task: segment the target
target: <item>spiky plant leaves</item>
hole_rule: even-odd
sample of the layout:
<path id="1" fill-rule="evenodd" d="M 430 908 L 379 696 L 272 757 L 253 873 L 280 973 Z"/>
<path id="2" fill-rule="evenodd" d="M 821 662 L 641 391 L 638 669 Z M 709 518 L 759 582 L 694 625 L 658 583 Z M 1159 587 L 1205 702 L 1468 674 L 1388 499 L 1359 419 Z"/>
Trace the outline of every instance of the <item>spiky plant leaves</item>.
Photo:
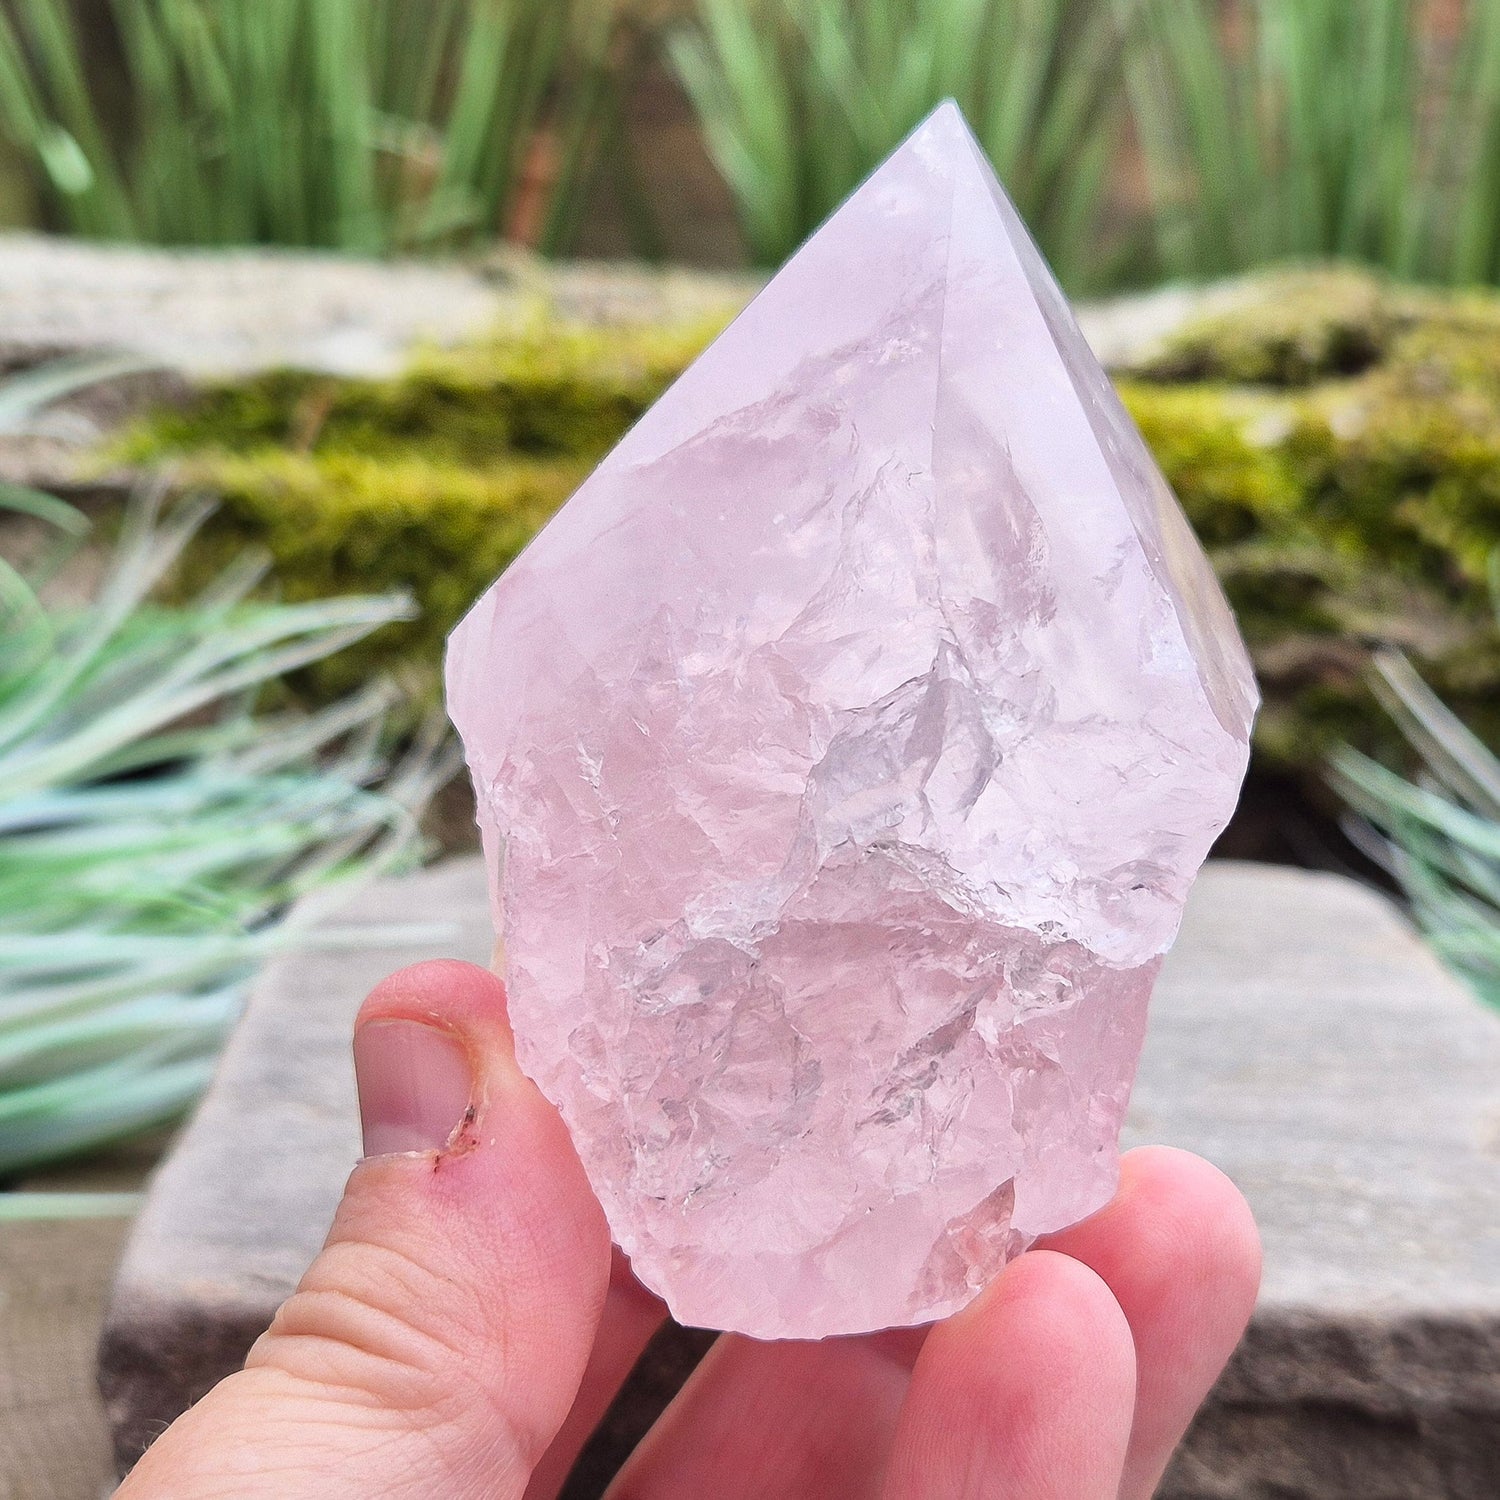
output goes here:
<path id="1" fill-rule="evenodd" d="M 1333 758 L 1333 782 L 1348 804 L 1379 837 L 1363 841 L 1399 881 L 1412 904 L 1413 914 L 1435 947 L 1489 1001 L 1500 1006 L 1500 760 L 1430 691 L 1404 657 L 1389 652 L 1376 661 L 1376 687 L 1382 701 L 1421 760 L 1422 769 L 1413 781 L 1346 747 Z"/>
<path id="2" fill-rule="evenodd" d="M 393 767 L 380 754 L 380 726 L 391 696 L 379 685 L 311 716 L 262 708 L 265 691 L 284 675 L 411 613 L 403 597 L 355 598 L 291 605 L 253 598 L 259 568 L 239 564 L 186 607 L 154 605 L 151 591 L 173 566 L 208 511 L 197 501 L 168 510 L 146 496 L 129 513 L 105 578 L 83 605 L 58 604 L 39 589 L 29 567 L 0 569 L 0 1174 L 9 1174 L 126 1136 L 177 1117 L 201 1091 L 258 964 L 311 938 L 294 908 L 299 898 L 408 863 L 419 853 L 417 818 L 428 797 L 455 769 L 454 754 L 435 729 Z M 0 493 L 0 506 L 78 533 L 79 517 L 48 495 Z M 358 943 L 361 933 L 319 929 L 319 943 Z"/>

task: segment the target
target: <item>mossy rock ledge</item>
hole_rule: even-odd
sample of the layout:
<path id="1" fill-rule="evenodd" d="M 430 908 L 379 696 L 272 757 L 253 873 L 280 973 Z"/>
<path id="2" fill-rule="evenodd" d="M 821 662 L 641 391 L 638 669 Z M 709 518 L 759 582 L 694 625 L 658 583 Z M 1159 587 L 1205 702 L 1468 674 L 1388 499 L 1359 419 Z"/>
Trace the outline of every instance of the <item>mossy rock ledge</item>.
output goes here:
<path id="1" fill-rule="evenodd" d="M 1315 773 L 1336 741 L 1393 752 L 1393 735 L 1366 685 L 1370 652 L 1387 644 L 1408 652 L 1431 682 L 1483 736 L 1500 740 L 1500 641 L 1489 599 L 1489 564 L 1500 543 L 1500 297 L 1417 292 L 1351 269 L 1281 270 L 1212 289 L 1190 317 L 1115 369 L 1121 393 L 1167 473 L 1220 574 L 1251 646 L 1266 699 L 1256 738 L 1261 763 Z M 440 641 L 459 615 L 716 330 L 711 326 L 588 329 L 540 320 L 530 330 L 463 350 L 421 355 L 401 377 L 363 381 L 284 371 L 204 389 L 189 405 L 157 414 L 113 443 L 106 460 L 171 469 L 177 484 L 216 491 L 224 500 L 193 561 L 191 584 L 248 543 L 268 550 L 286 595 L 407 588 L 423 608 L 416 624 L 392 628 L 324 669 L 313 690 L 327 694 L 382 669 L 434 692 Z"/>

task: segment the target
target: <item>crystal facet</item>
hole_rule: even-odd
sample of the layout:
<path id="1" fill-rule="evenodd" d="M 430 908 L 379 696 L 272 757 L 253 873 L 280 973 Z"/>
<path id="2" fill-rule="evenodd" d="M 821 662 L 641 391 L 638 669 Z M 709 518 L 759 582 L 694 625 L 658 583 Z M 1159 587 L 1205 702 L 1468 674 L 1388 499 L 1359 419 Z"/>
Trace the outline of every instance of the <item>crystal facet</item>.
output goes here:
<path id="1" fill-rule="evenodd" d="M 955 106 L 944 105 L 890 158 L 643 419 L 457 628 L 449 648 L 448 697 L 474 773 L 521 1063 L 562 1112 L 619 1244 L 680 1320 L 768 1337 L 811 1337 L 921 1322 L 957 1311 L 1032 1238 L 1082 1218 L 1108 1199 L 1150 990 L 1195 873 L 1232 809 L 1245 766 L 1256 689 L 1232 616 L 1185 519 Z"/>

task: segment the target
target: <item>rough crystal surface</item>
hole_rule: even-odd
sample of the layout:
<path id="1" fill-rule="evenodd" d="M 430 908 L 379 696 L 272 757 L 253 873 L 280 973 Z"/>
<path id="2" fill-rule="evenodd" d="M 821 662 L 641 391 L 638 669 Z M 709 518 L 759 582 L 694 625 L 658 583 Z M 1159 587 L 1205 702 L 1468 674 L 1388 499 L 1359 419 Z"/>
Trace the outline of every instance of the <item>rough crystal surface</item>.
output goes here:
<path id="1" fill-rule="evenodd" d="M 563 1114 L 619 1243 L 680 1320 L 768 1337 L 815 1337 L 925 1321 L 957 1311 L 1032 1238 L 1084 1217 L 1108 1199 L 1150 989 L 1192 879 L 1238 795 L 1255 701 L 1253 678 L 1230 612 L 1186 522 L 959 113 L 945 105 L 912 136 L 641 421 L 455 631 L 448 662 L 450 708 L 467 747 L 492 874 L 520 1061 Z"/>

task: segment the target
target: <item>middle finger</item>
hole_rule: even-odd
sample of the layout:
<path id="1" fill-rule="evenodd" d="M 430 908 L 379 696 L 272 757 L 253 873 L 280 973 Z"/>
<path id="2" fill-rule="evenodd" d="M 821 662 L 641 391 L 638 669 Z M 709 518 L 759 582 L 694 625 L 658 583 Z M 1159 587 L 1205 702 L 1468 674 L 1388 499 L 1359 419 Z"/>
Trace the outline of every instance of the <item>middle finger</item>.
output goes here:
<path id="1" fill-rule="evenodd" d="M 878 1493 L 896 1420 L 926 1329 L 912 1329 L 861 1337 L 808 1342 L 761 1342 L 737 1335 L 722 1336 L 614 1481 L 605 1500 L 757 1500 L 770 1496 L 818 1496 L 820 1500 L 865 1500 Z"/>

